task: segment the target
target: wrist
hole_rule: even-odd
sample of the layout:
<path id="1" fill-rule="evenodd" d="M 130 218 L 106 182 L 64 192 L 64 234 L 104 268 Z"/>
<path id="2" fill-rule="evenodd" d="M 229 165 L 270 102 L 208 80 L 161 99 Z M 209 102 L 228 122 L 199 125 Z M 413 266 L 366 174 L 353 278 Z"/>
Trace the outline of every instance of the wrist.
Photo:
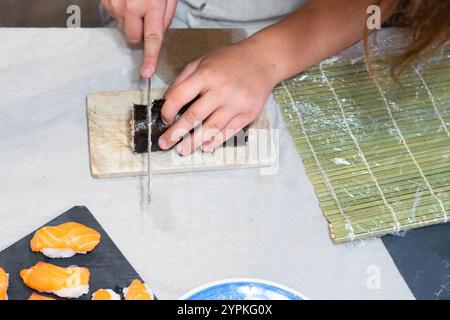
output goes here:
<path id="1" fill-rule="evenodd" d="M 277 84 L 282 78 L 280 80 L 279 70 L 277 70 L 277 64 L 273 62 L 276 61 L 276 57 L 272 57 L 265 52 L 267 52 L 267 48 L 262 41 L 258 38 L 252 36 L 237 44 L 243 51 L 245 56 L 249 62 L 253 64 L 258 72 L 260 79 L 263 83 L 266 88 L 271 91 Z"/>

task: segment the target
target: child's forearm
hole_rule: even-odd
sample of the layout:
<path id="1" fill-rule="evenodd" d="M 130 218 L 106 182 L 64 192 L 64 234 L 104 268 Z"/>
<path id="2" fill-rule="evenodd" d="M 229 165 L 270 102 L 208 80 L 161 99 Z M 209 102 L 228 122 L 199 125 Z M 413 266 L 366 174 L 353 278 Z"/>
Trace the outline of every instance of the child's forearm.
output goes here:
<path id="1" fill-rule="evenodd" d="M 278 82 L 305 70 L 310 66 L 350 46 L 363 38 L 365 32 L 368 6 L 374 3 L 374 0 L 316 0 L 308 2 L 285 19 L 274 25 L 257 33 L 242 43 L 244 47 L 254 52 L 255 59 L 267 70 L 274 85 Z M 397 6 L 398 0 L 383 0 L 379 3 L 382 13 L 382 21 L 387 20 Z"/>

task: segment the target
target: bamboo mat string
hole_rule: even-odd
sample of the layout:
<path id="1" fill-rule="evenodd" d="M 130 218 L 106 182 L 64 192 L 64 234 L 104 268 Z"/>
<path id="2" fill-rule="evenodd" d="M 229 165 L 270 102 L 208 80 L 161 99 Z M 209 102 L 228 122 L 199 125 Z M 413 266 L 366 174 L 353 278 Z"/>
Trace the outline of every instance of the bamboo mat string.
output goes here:
<path id="1" fill-rule="evenodd" d="M 353 133 L 348 123 L 347 116 L 344 109 L 342 104 L 335 90 L 331 84 L 323 69 L 323 63 L 319 63 L 319 67 L 321 75 L 327 84 L 330 89 L 337 104 L 341 112 L 347 132 L 350 136 L 357 148 L 360 156 L 368 171 L 383 201 L 386 206 L 390 211 L 394 220 L 395 226 L 392 230 L 396 233 L 400 231 L 400 224 L 394 209 L 393 208 L 386 199 L 385 195 L 376 178 L 365 156 L 357 139 Z"/>
<path id="2" fill-rule="evenodd" d="M 439 110 L 439 108 L 429 87 L 425 81 L 418 67 L 415 67 L 414 69 L 417 75 L 421 81 L 427 92 L 429 96 L 431 102 L 435 110 L 436 115 L 439 119 L 441 123 L 442 127 L 447 134 L 447 135 L 450 139 L 450 131 L 449 131 L 445 122 Z"/>
<path id="3" fill-rule="evenodd" d="M 315 152 L 314 153 L 314 148 L 312 144 L 309 139 L 307 132 L 305 130 L 303 122 L 303 116 L 296 106 L 293 98 L 290 92 L 285 85 L 284 81 L 282 81 L 282 85 L 286 93 L 290 100 L 291 107 L 295 110 L 301 123 L 302 131 L 309 146 L 321 173 L 325 180 L 325 183 L 333 198 L 338 208 L 340 213 L 346 221 L 347 227 L 349 231 L 349 236 L 352 242 L 355 238 L 354 229 L 348 217 L 345 213 L 342 207 L 334 189 L 317 156 Z"/>
<path id="4" fill-rule="evenodd" d="M 397 121 L 394 117 L 392 113 L 391 107 L 388 102 L 379 82 L 378 77 L 372 77 L 377 88 L 381 96 L 385 106 L 392 121 L 396 129 L 396 132 L 399 137 L 401 142 L 409 154 L 413 162 L 416 166 L 432 196 L 437 200 L 443 212 L 444 216 L 444 223 L 448 222 L 448 218 L 446 210 L 444 205 L 441 199 L 435 194 L 433 189 L 416 159 L 409 146 L 408 145 L 404 136 L 398 125 Z"/>

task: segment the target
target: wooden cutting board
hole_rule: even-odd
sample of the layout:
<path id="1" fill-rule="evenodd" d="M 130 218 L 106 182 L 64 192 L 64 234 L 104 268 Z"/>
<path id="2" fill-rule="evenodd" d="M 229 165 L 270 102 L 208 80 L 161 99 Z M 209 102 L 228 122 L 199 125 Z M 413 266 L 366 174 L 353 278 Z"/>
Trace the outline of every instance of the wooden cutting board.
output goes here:
<path id="1" fill-rule="evenodd" d="M 93 177 L 98 178 L 107 178 L 146 175 L 147 162 L 146 155 L 134 155 L 131 150 L 131 128 L 130 123 L 133 104 L 139 104 L 145 101 L 141 91 L 118 91 L 116 92 L 102 92 L 90 94 L 87 99 L 87 113 L 89 132 L 90 164 Z M 271 166 L 275 162 L 276 156 L 276 149 L 268 115 L 265 108 L 261 115 L 249 128 L 247 143 L 237 146 L 220 147 L 212 153 L 205 153 L 198 151 L 187 157 L 180 157 L 175 150 L 152 152 L 152 170 L 153 174 L 214 170 L 250 168 Z M 163 97 L 165 89 L 153 89 L 151 98 L 156 99 Z"/>

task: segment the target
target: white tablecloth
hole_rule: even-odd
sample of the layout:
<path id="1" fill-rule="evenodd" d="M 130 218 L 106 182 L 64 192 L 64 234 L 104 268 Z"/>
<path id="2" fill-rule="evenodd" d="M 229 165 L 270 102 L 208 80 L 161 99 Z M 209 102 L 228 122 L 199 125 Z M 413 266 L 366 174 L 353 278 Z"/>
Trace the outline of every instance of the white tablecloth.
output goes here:
<path id="1" fill-rule="evenodd" d="M 141 52 L 127 48 L 119 31 L 112 29 L 0 29 L 0 209 L 0 251 L 73 205 L 86 205 L 103 226 L 136 269 L 162 299 L 176 298 L 187 291 L 206 282 L 232 277 L 260 278 L 278 282 L 295 289 L 313 299 L 338 298 L 413 298 L 380 239 L 334 246 L 330 239 L 326 223 L 311 185 L 305 174 L 301 161 L 273 103 L 271 109 L 274 127 L 281 129 L 280 163 L 277 175 L 261 175 L 258 169 L 155 176 L 151 213 L 141 207 L 143 178 L 96 180 L 90 176 L 85 99 L 88 93 L 96 91 L 137 89 L 138 85 L 138 70 Z M 380 272 L 382 288 L 376 289 L 366 285 L 374 265 Z"/>

